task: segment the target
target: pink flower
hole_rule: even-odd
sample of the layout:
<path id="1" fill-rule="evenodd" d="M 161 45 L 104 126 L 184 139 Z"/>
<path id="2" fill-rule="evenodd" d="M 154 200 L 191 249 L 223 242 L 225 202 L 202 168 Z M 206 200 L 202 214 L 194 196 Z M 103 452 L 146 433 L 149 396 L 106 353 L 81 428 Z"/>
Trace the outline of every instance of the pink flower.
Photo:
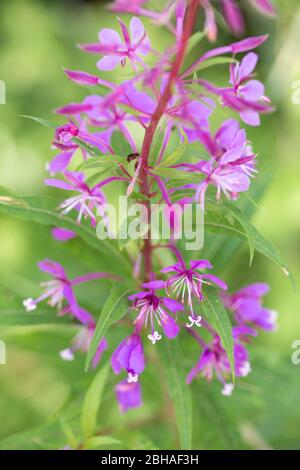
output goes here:
<path id="1" fill-rule="evenodd" d="M 269 103 L 269 99 L 265 95 L 264 85 L 260 81 L 252 79 L 253 73 L 258 60 L 257 54 L 251 52 L 245 56 L 241 62 L 230 66 L 230 82 L 233 87 L 232 89 L 225 89 L 221 95 L 224 101 L 224 104 L 231 107 L 239 112 L 241 119 L 247 124 L 254 126 L 258 126 L 260 122 L 259 112 L 266 112 L 270 110 L 266 103 Z"/>
<path id="2" fill-rule="evenodd" d="M 225 307 L 233 312 L 238 323 L 242 324 L 249 323 L 256 327 L 261 328 L 267 331 L 272 331 L 276 329 L 277 312 L 267 309 L 262 307 L 262 298 L 269 290 L 269 285 L 262 283 L 256 283 L 245 287 L 232 294 L 228 294 L 222 293 L 222 299 Z"/>
<path id="3" fill-rule="evenodd" d="M 134 332 L 132 335 L 124 339 L 117 348 L 114 352 L 111 359 L 112 367 L 115 373 L 119 374 L 123 368 L 128 374 L 127 380 L 130 384 L 130 382 L 135 382 L 138 380 L 138 376 L 143 372 L 145 367 L 143 346 L 141 339 L 139 335 Z"/>
<path id="4" fill-rule="evenodd" d="M 130 21 L 129 32 L 126 26 L 120 18 L 118 18 L 121 27 L 123 39 L 121 39 L 119 34 L 115 30 L 108 28 L 102 29 L 99 33 L 99 43 L 84 45 L 80 47 L 87 52 L 100 53 L 105 56 L 97 62 L 98 69 L 107 71 L 112 70 L 118 65 L 125 66 L 127 57 L 129 59 L 134 69 L 139 64 L 145 65 L 140 56 L 146 56 L 150 50 L 150 44 L 148 36 L 140 19 L 134 16 Z"/>
<path id="5" fill-rule="evenodd" d="M 82 217 L 89 218 L 94 227 L 96 224 L 96 215 L 101 215 L 105 224 L 108 225 L 108 220 L 104 208 L 106 201 L 105 195 L 101 189 L 104 186 L 114 181 L 129 181 L 125 178 L 119 177 L 110 177 L 91 187 L 85 182 L 85 174 L 78 172 L 71 172 L 67 171 L 63 174 L 67 180 L 67 182 L 57 179 L 46 179 L 45 182 L 46 185 L 69 191 L 77 191 L 79 194 L 66 199 L 60 206 L 63 215 L 66 215 L 74 209 L 78 212 L 77 223 L 81 224 Z M 95 210 L 98 212 L 95 214 Z"/>
<path id="6" fill-rule="evenodd" d="M 41 271 L 47 273 L 53 278 L 50 281 L 44 282 L 41 285 L 44 291 L 42 295 L 35 299 L 30 298 L 23 301 L 24 306 L 28 312 L 36 310 L 38 304 L 44 300 L 48 300 L 48 304 L 52 307 L 57 307 L 59 315 L 71 314 L 81 323 L 85 325 L 93 325 L 94 321 L 92 315 L 80 307 L 77 302 L 73 289 L 74 286 L 90 281 L 98 279 L 109 278 L 115 280 L 119 278 L 111 274 L 102 272 L 89 273 L 70 280 L 67 275 L 64 269 L 59 263 L 49 259 L 46 259 L 38 263 L 38 266 Z"/>
<path id="7" fill-rule="evenodd" d="M 196 260 L 190 262 L 190 266 L 189 268 L 182 262 L 169 266 L 161 270 L 162 273 L 174 273 L 165 283 L 166 290 L 169 291 L 169 287 L 172 294 L 181 299 L 182 305 L 186 299 L 190 310 L 189 323 L 185 326 L 190 327 L 194 325 L 201 327 L 201 317 L 194 314 L 193 302 L 192 298 L 194 297 L 199 301 L 203 301 L 204 297 L 202 291 L 203 284 L 215 284 L 223 290 L 227 290 L 227 285 L 219 278 L 212 274 L 198 272 L 207 269 L 212 269 L 212 266 L 210 262 L 206 260 Z"/>
<path id="8" fill-rule="evenodd" d="M 75 138 L 84 143 L 95 147 L 104 153 L 110 152 L 109 140 L 111 136 L 104 133 L 96 133 L 90 134 L 86 129 L 86 124 L 78 115 L 77 119 L 78 125 L 71 121 L 67 124 L 59 127 L 56 129 L 55 136 L 53 143 L 54 147 L 63 151 L 54 157 L 51 162 L 47 163 L 46 168 L 51 174 L 62 173 L 67 169 L 76 151 L 80 148 L 80 144 L 73 139 Z M 87 152 L 82 147 L 81 150 L 84 161 L 88 158 Z M 83 104 L 86 107 L 87 105 L 84 101 Z M 72 114 L 73 110 L 71 110 Z"/>
<path id="9" fill-rule="evenodd" d="M 200 372 L 207 381 L 212 381 L 214 374 L 223 385 L 222 395 L 231 395 L 234 388 L 233 384 L 227 382 L 231 376 L 231 368 L 227 354 L 222 345 L 220 337 L 216 335 L 210 344 L 206 345 L 196 365 L 189 373 L 186 380 L 189 385 Z M 246 377 L 251 371 L 248 353 L 243 343 L 248 342 L 247 335 L 255 336 L 256 332 L 251 328 L 244 326 L 233 327 L 234 351 L 235 369 L 235 375 L 238 377 Z"/>
<path id="10" fill-rule="evenodd" d="M 235 35 L 240 36 L 244 31 L 245 25 L 243 16 L 241 11 L 235 0 L 221 0 L 221 7 L 223 15 L 229 27 Z"/>
<path id="11" fill-rule="evenodd" d="M 120 407 L 121 412 L 126 412 L 130 409 L 136 408 L 141 406 L 142 402 L 141 393 L 141 386 L 139 382 L 128 382 L 126 379 L 117 384 L 115 388 L 116 397 Z"/>
<path id="12" fill-rule="evenodd" d="M 79 351 L 87 353 L 90 347 L 91 343 L 94 333 L 96 327 L 94 323 L 92 325 L 80 327 L 80 330 L 73 340 L 71 347 L 60 351 L 60 356 L 64 361 L 69 362 L 73 361 L 75 357 L 75 353 Z M 96 368 L 101 359 L 103 353 L 108 347 L 107 339 L 103 338 L 99 343 L 95 354 L 92 360 L 92 367 Z"/>
<path id="13" fill-rule="evenodd" d="M 184 307 L 178 302 L 172 299 L 157 296 L 154 290 L 161 289 L 165 286 L 165 282 L 156 280 L 143 284 L 143 287 L 150 289 L 130 296 L 128 299 L 134 301 L 133 305 L 139 312 L 139 313 L 135 321 L 136 331 L 140 332 L 143 327 L 150 327 L 152 333 L 147 336 L 154 345 L 161 338 L 161 334 L 155 329 L 155 321 L 161 326 L 165 335 L 170 339 L 175 338 L 179 332 L 179 327 L 169 312 L 173 314 L 184 309 Z"/>
<path id="14" fill-rule="evenodd" d="M 238 122 L 232 119 L 224 121 L 213 138 L 208 132 L 202 132 L 200 139 L 211 155 L 212 158 L 208 161 L 203 160 L 196 164 L 187 166 L 188 170 L 200 171 L 206 175 L 206 179 L 198 185 L 196 193 L 196 200 L 200 199 L 200 203 L 204 204 L 206 190 L 211 183 L 217 187 L 217 199 L 220 199 L 222 192 L 230 199 L 236 199 L 239 193 L 247 191 L 250 185 L 250 179 L 256 171 L 255 168 L 255 161 L 256 155 L 253 154 L 252 149 L 247 141 L 245 130 L 240 129 Z"/>

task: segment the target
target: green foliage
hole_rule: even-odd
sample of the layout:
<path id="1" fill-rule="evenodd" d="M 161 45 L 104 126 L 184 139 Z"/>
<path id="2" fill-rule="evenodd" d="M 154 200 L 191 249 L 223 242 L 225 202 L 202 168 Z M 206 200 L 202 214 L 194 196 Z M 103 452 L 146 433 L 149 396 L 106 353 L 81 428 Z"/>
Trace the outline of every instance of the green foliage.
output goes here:
<path id="1" fill-rule="evenodd" d="M 263 254 L 288 274 L 287 264 L 269 237 L 288 259 L 295 274 L 299 276 L 299 220 L 297 216 L 299 196 L 299 161 L 297 147 L 299 113 L 278 84 L 292 82 L 299 66 L 296 58 L 290 71 L 285 65 L 286 57 L 295 56 L 296 28 L 287 27 L 297 17 L 298 1 L 278 2 L 280 9 L 279 31 L 282 54 L 275 62 L 272 52 L 274 34 L 270 36 L 267 53 L 262 50 L 261 55 L 273 63 L 268 89 L 280 110 L 275 119 L 267 115 L 261 128 L 248 131 L 262 157 L 259 178 L 251 195 L 260 207 L 256 208 L 244 199 L 233 204 L 209 202 L 205 219 L 206 243 L 199 256 L 212 260 L 215 268 L 231 286 L 233 282 L 238 287 L 252 280 L 268 281 L 272 288 L 267 305 L 282 312 L 281 327 L 274 335 L 259 334 L 258 345 L 249 347 L 254 372 L 243 381 L 236 380 L 236 390 L 231 398 L 221 396 L 219 383 L 208 384 L 200 376 L 189 388 L 185 384 L 186 371 L 200 355 L 184 331 L 180 335 L 180 350 L 177 342 L 162 342 L 158 346 L 161 363 L 155 363 L 152 348 L 146 353 L 154 373 L 142 379 L 145 393 L 143 408 L 121 417 L 112 399 L 113 382 L 100 394 L 105 381 L 102 369 L 84 374 L 84 356 L 79 352 L 74 363 L 63 363 L 57 353 L 71 341 L 75 329 L 70 330 L 71 320 L 66 317 L 57 317 L 56 312 L 44 305 L 35 312 L 26 313 L 22 308 L 23 292 L 29 295 L 41 279 L 36 272 L 36 261 L 46 256 L 66 260 L 67 267 L 79 272 L 91 267 L 96 270 L 101 266 L 129 280 L 131 272 L 127 249 L 120 253 L 117 242 L 99 241 L 89 225 L 78 226 L 72 217 L 61 217 L 56 209 L 60 201 L 47 196 L 53 190 L 41 189 L 45 162 L 53 157 L 49 136 L 55 127 L 50 120 L 25 115 L 49 116 L 52 108 L 68 101 L 80 102 L 84 91 L 66 80 L 53 57 L 82 69 L 92 62 L 72 46 L 76 42 L 90 42 L 91 32 L 107 26 L 115 27 L 115 23 L 104 11 L 99 16 L 99 5 L 82 7 L 78 1 L 70 13 L 62 1 L 44 2 L 13 0 L 3 3 L 0 26 L 3 38 L 0 62 L 4 80 L 9 84 L 9 103 L 1 108 L 1 183 L 13 187 L 18 194 L 44 192 L 38 196 L 19 197 L 5 190 L 0 193 L 1 228 L 0 260 L 1 264 L 1 284 L 13 284 L 13 290 L 0 287 L 0 339 L 7 343 L 8 365 L 0 367 L 0 449 L 61 449 L 65 447 L 92 449 L 115 448 L 150 449 L 179 447 L 166 397 L 170 395 L 180 437 L 180 448 L 211 449 L 299 449 L 299 369 L 290 362 L 290 345 L 299 329 L 299 294 L 293 297 L 280 272 L 258 254 Z M 83 171 L 118 171 L 118 167 L 132 151 L 121 133 L 115 133 L 112 146 L 118 155 L 109 161 L 96 149 L 78 140 L 78 144 L 92 156 Z M 110 303 L 98 318 L 98 339 L 107 334 L 111 351 L 124 334 L 123 325 L 113 330 L 109 326 L 122 317 L 124 321 L 128 305 L 119 310 Z M 209 299 L 203 305 L 204 316 L 214 321 L 220 335 L 229 324 L 209 288 L 205 293 Z M 83 305 L 92 304 L 94 314 L 109 303 L 106 286 L 82 293 Z M 49 228 L 57 225 L 76 231 L 78 238 L 66 244 L 56 246 L 50 241 Z M 168 149 L 168 164 L 162 161 L 161 170 L 169 172 L 169 188 L 188 181 L 165 167 L 180 161 L 176 147 L 179 138 L 174 134 L 175 148 Z M 213 66 L 220 65 L 218 79 L 227 79 L 227 65 L 235 59 L 220 57 L 200 64 L 197 75 L 212 74 Z M 199 57 L 205 40 L 203 33 L 197 31 L 187 45 L 191 57 Z M 271 168 L 273 182 L 262 205 L 256 191 L 263 175 L 270 174 Z M 151 147 L 151 162 L 155 162 L 163 140 L 164 128 L 163 122 Z M 151 26 L 154 46 L 165 47 L 170 38 Z M 273 23 L 255 16 L 257 26 L 264 31 L 274 29 Z M 157 374 L 161 365 L 166 381 L 157 385 Z M 81 425 L 84 410 L 86 434 L 92 436 L 84 440 Z M 200 175 L 183 175 L 191 182 L 200 182 Z M 254 211 L 257 229 L 248 222 Z M 230 338 L 224 333 L 223 344 L 230 348 Z M 15 73 L 14 63 L 21 64 L 22 74 Z M 130 196 L 136 200 L 146 199 L 137 192 Z M 252 271 L 247 270 L 248 256 L 248 242 Z M 228 42 L 221 31 L 220 44 Z M 20 275 L 10 282 L 12 272 Z M 189 150 L 184 149 L 184 157 L 190 157 Z M 283 148 L 283 158 L 277 158 Z M 237 263 L 235 253 L 241 254 Z M 252 28 L 249 16 L 247 25 Z"/>
<path id="2" fill-rule="evenodd" d="M 180 343 L 177 339 L 176 341 L 162 341 L 159 350 L 169 394 L 174 408 L 178 431 L 180 438 L 181 449 L 188 450 L 192 448 L 192 407 L 191 392 L 189 387 L 185 382 L 185 376 L 182 368 L 183 362 L 183 355 Z"/>
<path id="3" fill-rule="evenodd" d="M 93 339 L 86 357 L 86 368 L 87 370 L 97 349 L 98 344 L 105 335 L 107 331 L 112 325 L 118 321 L 127 313 L 129 309 L 128 296 L 132 290 L 127 288 L 123 286 L 115 285 L 111 291 L 108 298 L 105 303 L 99 317 Z"/>
<path id="4" fill-rule="evenodd" d="M 84 438 L 85 442 L 87 442 L 91 445 L 90 439 L 94 436 L 97 428 L 97 418 L 101 402 L 109 371 L 109 363 L 107 365 L 99 369 L 85 395 L 82 409 L 81 420 L 81 425 Z M 95 446 L 95 440 L 94 443 Z"/>
<path id="5" fill-rule="evenodd" d="M 216 331 L 221 338 L 222 344 L 228 356 L 232 371 L 233 379 L 234 381 L 234 357 L 233 346 L 232 327 L 226 311 L 221 301 L 218 293 L 215 288 L 211 286 L 207 286 L 204 291 L 204 296 L 205 300 L 202 305 L 203 310 L 206 318 Z"/>

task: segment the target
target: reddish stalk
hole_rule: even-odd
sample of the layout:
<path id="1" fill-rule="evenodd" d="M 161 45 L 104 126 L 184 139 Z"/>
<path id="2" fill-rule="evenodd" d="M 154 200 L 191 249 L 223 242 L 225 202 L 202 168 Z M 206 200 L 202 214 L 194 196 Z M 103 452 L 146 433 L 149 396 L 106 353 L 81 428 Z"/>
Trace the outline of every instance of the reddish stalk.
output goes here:
<path id="1" fill-rule="evenodd" d="M 163 94 L 160 99 L 150 121 L 149 125 L 146 130 L 142 148 L 141 157 L 142 161 L 140 177 L 141 179 L 141 193 L 150 198 L 149 191 L 148 165 L 150 149 L 154 135 L 160 120 L 164 113 L 166 107 L 172 95 L 172 91 L 173 85 L 179 75 L 180 70 L 184 60 L 189 39 L 191 35 L 196 17 L 199 4 L 199 0 L 190 0 L 185 16 L 185 22 L 182 35 L 180 47 L 171 69 L 169 79 Z M 152 269 L 152 246 L 150 233 L 150 229 L 144 243 L 143 253 L 144 259 L 144 276 L 146 281 L 150 280 Z M 147 208 L 148 220 L 150 220 L 151 212 L 150 202 L 146 202 L 145 204 Z"/>

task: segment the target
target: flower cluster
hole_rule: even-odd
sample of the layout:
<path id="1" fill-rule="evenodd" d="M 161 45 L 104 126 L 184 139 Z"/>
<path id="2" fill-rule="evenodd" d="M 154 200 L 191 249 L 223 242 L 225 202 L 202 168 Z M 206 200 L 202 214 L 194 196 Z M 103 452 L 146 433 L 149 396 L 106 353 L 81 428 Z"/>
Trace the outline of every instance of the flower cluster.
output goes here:
<path id="1" fill-rule="evenodd" d="M 50 176 L 44 184 L 72 193 L 59 206 L 62 216 L 75 214 L 76 224 L 86 224 L 86 218 L 94 229 L 99 216 L 109 232 L 110 222 L 105 210 L 107 199 L 104 188 L 118 182 L 121 190 L 129 198 L 135 195 L 151 213 L 151 197 L 169 204 L 186 190 L 193 201 L 205 205 L 208 189 L 212 188 L 218 201 L 223 197 L 234 201 L 250 187 L 252 178 L 257 174 L 256 164 L 257 158 L 247 137 L 245 126 L 259 126 L 261 115 L 273 111 L 269 99 L 265 94 L 264 85 L 254 77 L 259 55 L 252 51 L 266 41 L 266 36 L 250 37 L 222 47 L 212 48 L 187 67 L 185 59 L 188 51 L 198 9 L 203 8 L 206 17 L 205 30 L 211 40 L 216 39 L 215 5 L 209 0 L 169 0 L 161 12 L 151 10 L 146 0 L 125 1 L 116 0 L 110 10 L 134 14 L 128 25 L 117 17 L 117 30 L 104 28 L 99 33 L 97 42 L 79 45 L 83 51 L 96 55 L 100 76 L 81 71 L 65 70 L 67 77 L 75 83 L 93 88 L 94 92 L 78 103 L 67 104 L 56 111 L 66 122 L 55 131 L 52 147 L 58 152 L 47 166 Z M 269 288 L 264 284 L 254 284 L 228 295 L 226 283 L 210 271 L 214 268 L 208 259 L 185 261 L 184 255 L 177 247 L 173 238 L 164 246 L 155 245 L 149 237 L 143 241 L 140 252 L 133 261 L 132 273 L 133 282 L 138 282 L 136 293 L 129 296 L 128 315 L 135 316 L 129 321 L 133 332 L 117 346 L 111 357 L 112 368 L 116 375 L 125 372 L 126 376 L 116 385 L 115 392 L 122 412 L 138 406 L 142 403 L 140 377 L 145 368 L 144 335 L 154 345 L 164 337 L 173 341 L 181 331 L 197 341 L 202 350 L 199 361 L 186 378 L 189 384 L 199 372 L 209 381 L 215 375 L 223 385 L 223 395 L 230 395 L 233 389 L 230 379 L 232 372 L 227 352 L 218 333 L 205 316 L 206 288 L 213 286 L 233 320 L 234 372 L 237 377 L 245 377 L 251 370 L 246 344 L 257 334 L 256 327 L 269 331 L 275 328 L 276 314 L 262 306 L 262 298 Z M 51 275 L 53 279 L 43 285 L 44 293 L 36 299 L 25 299 L 24 305 L 28 311 L 34 310 L 38 303 L 46 299 L 51 306 L 57 306 L 59 315 L 70 314 L 83 326 L 71 347 L 61 352 L 62 359 L 72 360 L 77 349 L 88 351 L 95 328 L 95 322 L 91 314 L 78 305 L 73 286 L 92 280 L 117 277 L 108 273 L 92 273 L 70 280 L 61 265 L 47 259 L 38 265 L 41 270 Z M 174 38 L 173 44 L 161 53 L 153 48 L 140 16 L 148 17 L 157 24 L 167 26 Z M 229 67 L 228 80 L 224 87 L 198 77 L 197 71 L 203 66 L 210 66 L 212 58 L 228 56 Z M 220 0 L 221 10 L 227 23 L 234 33 L 240 34 L 244 27 L 243 18 L 236 0 Z M 167 158 L 168 148 L 175 136 L 182 143 L 193 143 L 195 149 L 192 160 L 173 161 Z M 153 264 L 153 250 L 163 246 L 176 256 L 176 263 L 164 267 Z M 90 180 L 84 171 L 91 162 L 101 162 L 105 170 L 110 169 L 112 173 L 104 178 L 102 171 Z M 212 130 L 211 117 L 221 108 L 236 115 L 222 122 L 217 130 Z M 56 226 L 52 232 L 54 239 L 67 242 L 77 233 Z M 106 79 L 105 73 L 117 68 L 119 76 L 126 67 L 126 81 L 114 83 Z M 252 0 L 253 4 L 266 14 L 275 15 L 270 0 Z M 94 366 L 108 345 L 104 338 L 100 343 L 93 361 Z M 116 141 L 126 142 L 129 155 L 117 155 Z M 155 154 L 151 154 L 153 142 L 158 133 L 161 139 Z M 172 181 L 173 172 L 182 176 L 179 183 Z M 164 173 L 158 171 L 165 162 Z"/>

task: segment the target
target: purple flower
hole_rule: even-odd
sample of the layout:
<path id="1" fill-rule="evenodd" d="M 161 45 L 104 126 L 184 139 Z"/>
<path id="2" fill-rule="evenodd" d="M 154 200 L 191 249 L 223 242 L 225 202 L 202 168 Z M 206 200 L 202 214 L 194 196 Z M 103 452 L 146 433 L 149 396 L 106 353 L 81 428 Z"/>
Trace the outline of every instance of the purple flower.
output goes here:
<path id="1" fill-rule="evenodd" d="M 139 333 L 143 327 L 150 327 L 152 333 L 147 336 L 154 345 L 161 338 L 161 334 L 155 329 L 155 321 L 161 326 L 165 335 L 170 339 L 175 338 L 179 332 L 179 327 L 174 319 L 169 312 L 173 314 L 184 309 L 184 307 L 178 302 L 172 299 L 157 296 L 154 291 L 157 289 L 161 289 L 165 286 L 165 282 L 156 280 L 143 284 L 143 287 L 151 290 L 147 291 L 143 291 L 130 296 L 129 299 L 134 302 L 133 306 L 140 312 L 135 320 L 136 330 Z"/>
<path id="2" fill-rule="evenodd" d="M 276 15 L 276 11 L 273 5 L 272 4 L 271 0 L 249 0 L 250 2 L 264 14 L 271 16 L 275 16 Z"/>
<path id="3" fill-rule="evenodd" d="M 128 382 L 126 379 L 116 385 L 115 389 L 116 397 L 120 407 L 121 412 L 126 412 L 130 409 L 139 407 L 142 403 L 141 392 L 141 386 L 139 382 Z"/>
<path id="4" fill-rule="evenodd" d="M 121 28 L 123 37 L 123 41 L 118 33 L 114 29 L 106 28 L 102 29 L 99 33 L 99 43 L 89 44 L 80 47 L 87 52 L 100 53 L 105 56 L 97 62 L 98 69 L 107 71 L 112 70 L 119 64 L 125 66 L 127 57 L 129 59 L 134 69 L 135 69 L 137 64 L 144 64 L 140 56 L 147 55 L 150 49 L 150 44 L 148 36 L 140 19 L 134 16 L 130 21 L 129 32 L 126 26 L 120 18 L 118 18 Z"/>
<path id="5" fill-rule="evenodd" d="M 240 9 L 235 0 L 221 0 L 221 7 L 223 15 L 229 27 L 234 34 L 238 36 L 242 34 L 244 30 L 245 26 L 244 19 Z"/>
<path id="6" fill-rule="evenodd" d="M 210 381 L 213 379 L 214 373 L 223 386 L 222 395 L 231 395 L 234 387 L 233 384 L 227 382 L 231 375 L 231 368 L 227 354 L 222 345 L 220 337 L 216 335 L 210 344 L 206 345 L 196 365 L 189 373 L 186 380 L 189 385 L 200 372 L 206 380 Z M 248 353 L 243 343 L 248 342 L 247 335 L 255 336 L 256 332 L 251 328 L 244 326 L 237 326 L 233 328 L 234 349 L 235 375 L 238 377 L 246 377 L 251 371 Z"/>
<path id="7" fill-rule="evenodd" d="M 58 263 L 54 261 L 46 259 L 38 263 L 39 270 L 51 275 L 53 279 L 42 283 L 41 285 L 44 291 L 42 295 L 35 299 L 30 298 L 23 301 L 23 304 L 27 311 L 32 311 L 36 309 L 38 304 L 42 301 L 48 299 L 48 304 L 52 307 L 57 306 L 58 312 L 61 315 L 70 313 L 76 317 L 83 324 L 93 324 L 93 317 L 87 312 L 79 308 L 72 287 L 72 281 L 69 280 L 63 267 Z M 63 306 L 64 301 L 66 301 L 67 305 Z"/>
<path id="8" fill-rule="evenodd" d="M 198 82 L 209 92 L 219 96 L 221 103 L 239 113 L 242 120 L 247 124 L 253 126 L 260 126 L 260 113 L 267 113 L 272 111 L 269 98 L 264 95 L 264 85 L 257 80 L 252 79 L 254 71 L 258 58 L 257 54 L 251 52 L 243 58 L 242 63 L 230 64 L 230 83 L 233 87 L 224 88 L 220 88 L 205 80 L 199 79 Z M 236 53 L 256 47 L 264 41 L 266 37 L 260 37 L 256 38 L 249 38 L 229 46 L 231 52 Z M 182 75 L 185 76 L 193 71 L 195 66 L 211 57 L 214 57 L 224 53 L 230 52 L 227 47 L 221 47 L 204 55 Z"/>
<path id="9" fill-rule="evenodd" d="M 76 351 L 82 351 L 83 353 L 87 353 L 90 347 L 91 343 L 94 333 L 96 325 L 94 323 L 88 326 L 84 326 L 80 327 L 80 331 L 75 337 L 71 347 L 63 350 L 59 353 L 61 358 L 65 361 L 69 362 L 74 360 Z M 96 351 L 94 356 L 92 360 L 92 367 L 96 368 L 101 359 L 103 352 L 108 348 L 108 344 L 106 338 L 102 338 L 99 343 Z"/>
<path id="10" fill-rule="evenodd" d="M 66 215 L 74 209 L 78 212 L 77 223 L 81 224 L 82 217 L 89 218 L 94 227 L 96 224 L 96 216 L 94 212 L 96 210 L 98 215 L 101 215 L 105 224 L 109 224 L 104 209 L 106 203 L 106 199 L 101 187 L 116 180 L 128 181 L 126 178 L 112 177 L 106 179 L 90 188 L 85 181 L 85 174 L 78 172 L 71 172 L 67 171 L 63 174 L 67 180 L 67 182 L 57 179 L 46 179 L 45 182 L 46 185 L 69 191 L 75 191 L 79 194 L 66 199 L 60 206 L 63 215 Z"/>
<path id="11" fill-rule="evenodd" d="M 50 306 L 53 307 L 57 306 L 59 315 L 72 314 L 81 324 L 90 326 L 94 324 L 94 320 L 91 314 L 79 306 L 73 291 L 73 287 L 82 283 L 98 279 L 109 278 L 114 280 L 118 279 L 117 277 L 108 273 L 102 272 L 89 273 L 85 275 L 77 277 L 71 280 L 68 278 L 64 269 L 59 263 L 49 259 L 46 259 L 38 263 L 38 266 L 41 271 L 47 273 L 53 278 L 49 281 L 41 283 L 44 291 L 42 295 L 35 299 L 30 298 L 23 301 L 24 306 L 28 312 L 36 310 L 38 304 L 47 299 Z"/>
<path id="12" fill-rule="evenodd" d="M 74 124 L 71 120 L 68 124 L 61 126 L 56 129 L 53 144 L 54 147 L 63 151 L 57 155 L 46 165 L 46 169 L 52 174 L 63 172 L 67 169 L 75 153 L 80 147 L 79 143 L 74 140 L 74 137 L 85 143 L 94 146 L 104 153 L 112 151 L 111 150 L 109 143 L 110 136 L 103 132 L 91 134 L 86 131 L 86 123 L 81 118 L 77 117 L 78 125 Z M 85 161 L 88 157 L 86 150 L 82 148 L 81 149 L 82 154 Z M 86 99 L 83 103 L 84 106 L 89 105 L 89 101 Z M 84 110 L 88 113 L 88 108 Z"/>
<path id="13" fill-rule="evenodd" d="M 202 161 L 192 166 L 192 168 L 206 174 L 206 179 L 198 185 L 196 193 L 196 199 L 204 203 L 205 193 L 210 183 L 217 187 L 217 199 L 220 199 L 222 191 L 228 198 L 237 199 L 238 193 L 247 191 L 249 189 L 251 176 L 256 172 L 255 167 L 255 161 L 256 155 L 253 154 L 252 149 L 247 141 L 245 130 L 240 129 L 238 122 L 230 118 L 224 122 L 213 137 L 203 131 L 201 137 L 202 142 L 210 153 L 212 157 L 209 161 Z"/>
<path id="14" fill-rule="evenodd" d="M 125 12 L 137 14 L 140 14 L 141 10 L 141 8 L 140 8 L 143 4 L 147 3 L 148 0 L 132 0 L 130 1 L 126 0 L 115 0 L 111 8 L 113 11 L 120 12 L 124 13 Z"/>
<path id="15" fill-rule="evenodd" d="M 264 95 L 265 91 L 264 86 L 260 81 L 252 79 L 253 73 L 259 57 L 253 52 L 249 52 L 240 63 L 230 65 L 230 82 L 233 87 L 232 89 L 225 89 L 221 95 L 224 101 L 224 104 L 231 107 L 239 112 L 241 119 L 247 124 L 254 126 L 258 126 L 260 123 L 260 118 L 259 113 L 269 111 L 269 106 L 265 103 L 269 103 L 269 99 Z"/>
<path id="16" fill-rule="evenodd" d="M 204 301 L 204 296 L 202 292 L 203 284 L 215 284 L 223 290 L 227 290 L 227 285 L 219 278 L 212 274 L 198 272 L 207 269 L 212 269 L 212 266 L 210 262 L 206 260 L 196 260 L 190 262 L 190 269 L 182 262 L 177 263 L 161 270 L 162 273 L 174 273 L 167 281 L 165 285 L 167 292 L 170 288 L 171 293 L 176 296 L 176 298 L 180 297 L 182 304 L 187 300 L 191 315 L 189 317 L 189 323 L 185 326 L 190 327 L 194 325 L 201 327 L 201 316 L 195 315 L 194 311 L 192 298 L 194 297 L 200 301 Z"/>
<path id="17" fill-rule="evenodd" d="M 138 381 L 138 376 L 142 373 L 145 367 L 143 346 L 141 339 L 139 335 L 134 332 L 132 335 L 124 339 L 117 348 L 112 355 L 111 361 L 113 370 L 116 374 L 120 373 L 123 368 L 128 374 L 127 380 L 129 383 Z"/>
<path id="18" fill-rule="evenodd" d="M 244 32 L 245 28 L 245 24 L 243 16 L 239 7 L 236 0 L 221 0 L 221 6 L 223 15 L 229 27 L 235 35 L 240 35 Z M 251 4 L 257 8 L 260 12 L 269 16 L 275 16 L 276 14 L 275 10 L 270 0 L 249 0 Z"/>
<path id="19" fill-rule="evenodd" d="M 221 297 L 225 307 L 233 312 L 238 323 L 242 324 L 249 323 L 256 327 L 261 328 L 267 331 L 272 331 L 276 329 L 277 325 L 276 321 L 278 316 L 277 312 L 267 309 L 262 307 L 262 298 L 269 290 L 269 285 L 262 283 L 256 283 L 243 288 L 232 294 L 228 294 L 222 293 Z"/>

